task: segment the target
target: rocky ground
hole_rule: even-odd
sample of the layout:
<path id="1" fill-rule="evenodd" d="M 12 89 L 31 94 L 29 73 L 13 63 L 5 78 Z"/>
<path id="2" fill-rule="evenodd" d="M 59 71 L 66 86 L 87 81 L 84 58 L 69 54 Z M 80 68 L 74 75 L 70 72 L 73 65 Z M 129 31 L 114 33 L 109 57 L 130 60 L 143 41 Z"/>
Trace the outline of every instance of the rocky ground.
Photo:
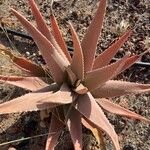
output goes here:
<path id="1" fill-rule="evenodd" d="M 105 49 L 120 35 L 129 27 L 134 27 L 134 34 L 119 51 L 116 57 L 121 58 L 124 54 L 129 52 L 132 54 L 143 52 L 149 48 L 149 9 L 148 11 L 149 4 L 149 0 L 108 0 L 108 4 L 102 34 L 98 44 L 97 52 L 99 53 Z M 68 45 L 72 47 L 72 42 L 70 38 L 70 34 L 68 31 L 68 21 L 72 22 L 80 38 L 82 38 L 97 8 L 99 0 L 84 0 L 80 1 L 74 0 L 66 0 L 62 1 L 54 2 L 53 9 L 57 18 L 63 34 Z M 49 120 L 46 120 L 46 127 L 41 127 L 39 120 L 39 113 L 33 113 L 27 113 L 6 115 L 0 116 L 0 143 L 33 136 L 47 133 L 47 127 Z M 135 121 L 109 114 L 110 121 L 114 126 L 116 131 L 118 134 L 122 150 L 150 150 L 150 127 L 149 125 L 139 121 Z M 27 0 L 0 0 L 0 16 L 1 26 L 3 26 L 21 32 L 26 32 L 19 23 L 9 10 L 10 10 L 10 6 L 22 12 L 30 20 L 34 22 L 34 19 L 31 14 L 27 5 Z M 40 61 L 36 47 L 33 41 L 0 32 L 0 43 L 10 47 L 16 52 L 38 63 Z M 125 107 L 142 115 L 150 119 L 150 95 L 146 94 L 147 95 L 131 95 L 114 99 L 114 101 Z M 133 66 L 129 69 L 117 77 L 119 79 L 143 83 L 150 83 L 150 68 L 146 67 Z M 44 147 L 46 136 L 43 136 L 17 142 L 3 146 L 0 146 L 0 150 L 7 150 L 9 146 L 13 146 L 18 150 L 42 150 Z M 0 102 L 6 101 L 23 94 L 27 91 L 3 84 L 0 84 Z M 9 59 L 0 54 L 0 73 L 10 75 L 22 74 L 22 72 L 13 66 Z M 89 131 L 85 131 L 84 138 L 84 150 L 91 149 L 95 150 L 100 148 Z M 73 149 L 67 131 L 63 131 L 60 141 L 56 149 L 64 150 Z M 37 3 L 46 20 L 48 25 L 50 25 L 49 16 L 50 0 L 36 0 Z M 150 54 L 143 55 L 142 61 L 146 62 L 150 62 Z M 106 137 L 107 149 L 111 150 L 112 148 Z"/>

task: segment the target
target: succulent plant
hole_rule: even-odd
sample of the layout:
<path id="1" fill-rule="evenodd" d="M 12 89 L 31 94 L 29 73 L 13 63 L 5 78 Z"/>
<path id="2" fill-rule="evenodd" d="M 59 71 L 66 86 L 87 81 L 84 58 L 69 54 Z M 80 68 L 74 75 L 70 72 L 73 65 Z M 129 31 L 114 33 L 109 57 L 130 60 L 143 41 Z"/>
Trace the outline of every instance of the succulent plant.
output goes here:
<path id="1" fill-rule="evenodd" d="M 52 113 L 51 122 L 49 129 L 49 133 L 46 145 L 46 150 L 50 150 L 54 149 L 58 141 L 60 133 L 65 126 L 67 126 L 75 149 L 78 150 L 82 149 L 82 124 L 96 135 L 96 130 L 99 134 L 102 131 L 106 133 L 110 138 L 116 150 L 120 149 L 118 137 L 113 127 L 104 114 L 103 109 L 115 114 L 145 121 L 150 123 L 150 120 L 149 120 L 114 103 L 106 98 L 110 98 L 127 94 L 136 93 L 150 92 L 150 84 L 142 84 L 113 80 L 118 74 L 128 68 L 142 57 L 142 54 L 132 56 L 126 55 L 121 59 L 113 63 L 109 63 L 120 48 L 132 33 L 132 29 L 128 30 L 107 49 L 95 58 L 97 42 L 102 29 L 102 25 L 106 7 L 106 0 L 101 0 L 97 11 L 81 43 L 78 38 L 76 31 L 70 22 L 69 25 L 72 37 L 74 51 L 72 58 L 70 55 L 59 28 L 56 20 L 53 14 L 50 15 L 52 33 L 48 28 L 43 18 L 34 1 L 35 0 L 28 0 L 30 6 L 38 27 L 33 26 L 27 19 L 14 9 L 11 9 L 13 13 L 31 35 L 38 47 L 46 63 L 46 66 L 40 66 L 24 58 L 15 55 L 1 45 L 0 51 L 9 56 L 13 62 L 13 63 L 26 72 L 28 76 L 0 76 L 0 81 L 30 90 L 31 92 L 22 96 L 1 104 L 0 105 L 0 114 L 5 114 L 19 112 L 36 111 L 41 110 L 50 109 Z"/>

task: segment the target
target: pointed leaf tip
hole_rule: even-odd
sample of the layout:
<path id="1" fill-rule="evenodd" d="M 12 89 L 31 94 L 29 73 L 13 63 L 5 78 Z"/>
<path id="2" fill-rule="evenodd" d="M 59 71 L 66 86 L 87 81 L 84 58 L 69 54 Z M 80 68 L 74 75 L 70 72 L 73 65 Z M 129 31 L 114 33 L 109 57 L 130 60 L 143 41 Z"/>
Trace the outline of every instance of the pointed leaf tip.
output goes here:
<path id="1" fill-rule="evenodd" d="M 71 23 L 69 23 L 70 27 L 70 29 L 72 36 L 74 51 L 72 60 L 71 67 L 74 73 L 77 75 L 78 79 L 83 80 L 84 76 L 84 63 L 82 49 L 80 43 L 80 42 L 74 28 Z"/>
<path id="2" fill-rule="evenodd" d="M 23 77 L 19 76 L 21 77 L 17 76 L 6 76 L 0 75 L 0 81 L 5 83 L 8 84 L 20 87 L 21 88 L 23 88 L 31 91 L 35 91 L 43 88 L 47 86 L 49 86 L 39 78 L 37 77 Z"/>
<path id="3" fill-rule="evenodd" d="M 38 47 L 42 54 L 42 55 L 46 62 L 48 67 L 50 70 L 51 74 L 56 82 L 58 83 L 62 83 L 64 79 L 64 75 L 65 67 L 67 67 L 69 64 L 57 51 L 54 47 L 42 33 L 38 30 L 23 16 L 15 10 L 13 9 L 11 9 L 14 14 L 23 25 L 26 29 L 32 36 Z"/>
<path id="4" fill-rule="evenodd" d="M 132 119 L 137 119 L 142 120 L 148 123 L 150 123 L 150 120 L 145 118 L 145 117 L 142 116 L 133 112 L 118 105 L 114 103 L 109 100 L 102 98 L 104 99 L 96 99 L 96 100 L 100 105 L 102 107 L 109 112 L 112 113 L 123 116 L 128 117 Z"/>
<path id="5" fill-rule="evenodd" d="M 84 60 L 85 72 L 90 71 L 92 70 L 90 69 L 92 69 L 95 57 L 97 42 L 98 42 L 98 38 L 101 32 L 103 21 L 105 13 L 106 5 L 106 0 L 101 0 L 99 4 L 98 10 L 97 10 L 95 15 L 89 27 L 88 28 L 84 37 L 81 44 L 83 51 Z"/>
<path id="6" fill-rule="evenodd" d="M 56 40 L 58 44 L 64 53 L 70 63 L 71 63 L 72 60 L 70 55 L 66 44 L 63 38 L 61 33 L 56 19 L 53 13 L 52 15 L 51 13 L 50 17 L 51 25 L 53 32 L 54 37 Z"/>
<path id="7" fill-rule="evenodd" d="M 123 45 L 131 35 L 132 31 L 132 29 L 130 29 L 124 33 L 121 37 L 120 36 L 118 40 L 117 40 L 109 47 L 103 52 L 97 56 L 96 60 L 95 58 L 93 69 L 101 68 L 107 65 L 108 65 L 111 60 L 115 55 L 118 51 Z"/>
<path id="8" fill-rule="evenodd" d="M 40 66 L 36 64 L 35 64 L 28 60 L 22 57 L 20 57 L 12 53 L 11 49 L 6 48 L 6 47 L 1 44 L 0 45 L 0 52 L 1 52 L 10 58 L 13 63 L 22 70 L 26 72 L 31 75 L 38 76 L 43 76 L 43 77 L 45 76 L 45 72 L 43 68 Z"/>
<path id="9" fill-rule="evenodd" d="M 33 1 L 35 0 L 30 0 L 28 1 L 31 8 L 33 14 L 36 20 L 37 26 L 39 31 L 51 42 L 54 47 L 63 58 L 65 61 L 68 61 L 64 53 L 60 47 L 59 46 L 54 37 L 51 33 L 51 32 L 48 27 L 46 23 L 46 22 L 42 16 L 42 15 L 37 6 L 35 2 Z"/>

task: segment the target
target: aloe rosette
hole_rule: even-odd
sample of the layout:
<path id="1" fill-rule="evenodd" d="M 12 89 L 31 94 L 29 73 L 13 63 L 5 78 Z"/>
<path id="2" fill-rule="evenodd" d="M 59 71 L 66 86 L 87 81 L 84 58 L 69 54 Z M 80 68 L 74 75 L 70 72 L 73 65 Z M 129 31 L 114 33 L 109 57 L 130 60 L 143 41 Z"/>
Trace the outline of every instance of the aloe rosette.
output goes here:
<path id="1" fill-rule="evenodd" d="M 28 0 L 31 9 L 37 23 L 37 27 L 33 26 L 27 19 L 14 9 L 11 9 L 13 13 L 31 35 L 38 47 L 46 63 L 46 66 L 40 66 L 24 58 L 15 55 L 1 45 L 0 47 L 0 51 L 10 57 L 14 64 L 26 72 L 28 76 L 0 76 L 0 81 L 30 90 L 31 92 L 22 96 L 1 104 L 0 105 L 0 114 L 5 114 L 19 112 L 35 111 L 40 110 L 51 109 L 52 114 L 46 146 L 46 150 L 51 150 L 55 148 L 61 131 L 66 126 L 68 127 L 75 150 L 79 150 L 82 149 L 82 124 L 87 128 L 91 130 L 96 137 L 102 131 L 106 133 L 110 138 L 116 150 L 120 150 L 118 137 L 113 127 L 104 114 L 103 109 L 109 112 L 134 119 L 138 119 L 150 123 L 150 120 L 147 119 L 114 103 L 106 98 L 109 98 L 134 93 L 139 93 L 150 92 L 150 84 L 142 84 L 113 80 L 115 76 L 128 68 L 142 57 L 142 54 L 132 56 L 126 55 L 121 59 L 113 63 L 110 63 L 111 60 L 131 34 L 132 30 L 130 29 L 121 36 L 109 47 L 95 58 L 98 39 L 101 32 L 106 6 L 106 0 L 101 0 L 97 11 L 81 42 L 79 40 L 76 32 L 71 22 L 69 25 L 72 37 L 74 51 L 72 58 L 70 55 L 57 23 L 54 15 L 52 13 L 50 16 L 52 31 L 50 31 L 35 3 L 34 0 Z M 44 73 L 47 69 L 48 74 Z"/>

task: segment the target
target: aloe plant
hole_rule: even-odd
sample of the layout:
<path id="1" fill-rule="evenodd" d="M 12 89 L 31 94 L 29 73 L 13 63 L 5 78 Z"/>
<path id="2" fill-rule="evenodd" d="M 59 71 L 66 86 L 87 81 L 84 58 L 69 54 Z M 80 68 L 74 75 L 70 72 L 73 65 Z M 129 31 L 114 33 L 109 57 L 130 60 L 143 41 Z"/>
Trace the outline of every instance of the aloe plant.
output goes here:
<path id="1" fill-rule="evenodd" d="M 36 21 L 37 27 L 33 26 L 27 19 L 14 9 L 11 9 L 13 13 L 32 36 L 40 51 L 46 63 L 46 66 L 39 66 L 24 58 L 16 56 L 2 46 L 0 47 L 0 51 L 9 56 L 15 65 L 16 65 L 28 74 L 28 76 L 0 76 L 0 81 L 30 90 L 31 92 L 22 96 L 1 104 L 0 105 L 0 114 L 5 114 L 19 112 L 35 111 L 40 110 L 50 109 L 52 113 L 50 128 L 45 150 L 50 150 L 54 149 L 58 141 L 60 133 L 65 126 L 68 127 L 75 150 L 79 150 L 83 148 L 82 141 L 82 124 L 93 132 L 96 137 L 96 132 L 101 133 L 101 131 L 105 132 L 110 138 L 116 150 L 120 150 L 118 137 L 113 127 L 104 114 L 103 109 L 115 114 L 128 117 L 134 119 L 138 119 L 150 123 L 150 120 L 149 120 L 114 103 L 106 98 L 109 98 L 134 93 L 139 93 L 150 92 L 150 84 L 142 84 L 113 80 L 115 76 L 128 68 L 142 57 L 142 54 L 132 56 L 126 55 L 121 59 L 113 63 L 109 63 L 120 48 L 132 33 L 132 29 L 128 30 L 107 49 L 95 58 L 96 48 L 98 38 L 101 32 L 106 6 L 106 0 L 101 0 L 97 11 L 82 41 L 79 41 L 76 31 L 70 22 L 69 25 L 72 37 L 74 51 L 72 58 L 70 55 L 55 18 L 54 14 L 51 14 L 50 18 L 51 22 L 52 32 L 50 31 L 45 22 L 34 1 L 35 0 L 28 0 L 31 9 Z M 44 73 L 46 69 L 48 74 Z"/>

